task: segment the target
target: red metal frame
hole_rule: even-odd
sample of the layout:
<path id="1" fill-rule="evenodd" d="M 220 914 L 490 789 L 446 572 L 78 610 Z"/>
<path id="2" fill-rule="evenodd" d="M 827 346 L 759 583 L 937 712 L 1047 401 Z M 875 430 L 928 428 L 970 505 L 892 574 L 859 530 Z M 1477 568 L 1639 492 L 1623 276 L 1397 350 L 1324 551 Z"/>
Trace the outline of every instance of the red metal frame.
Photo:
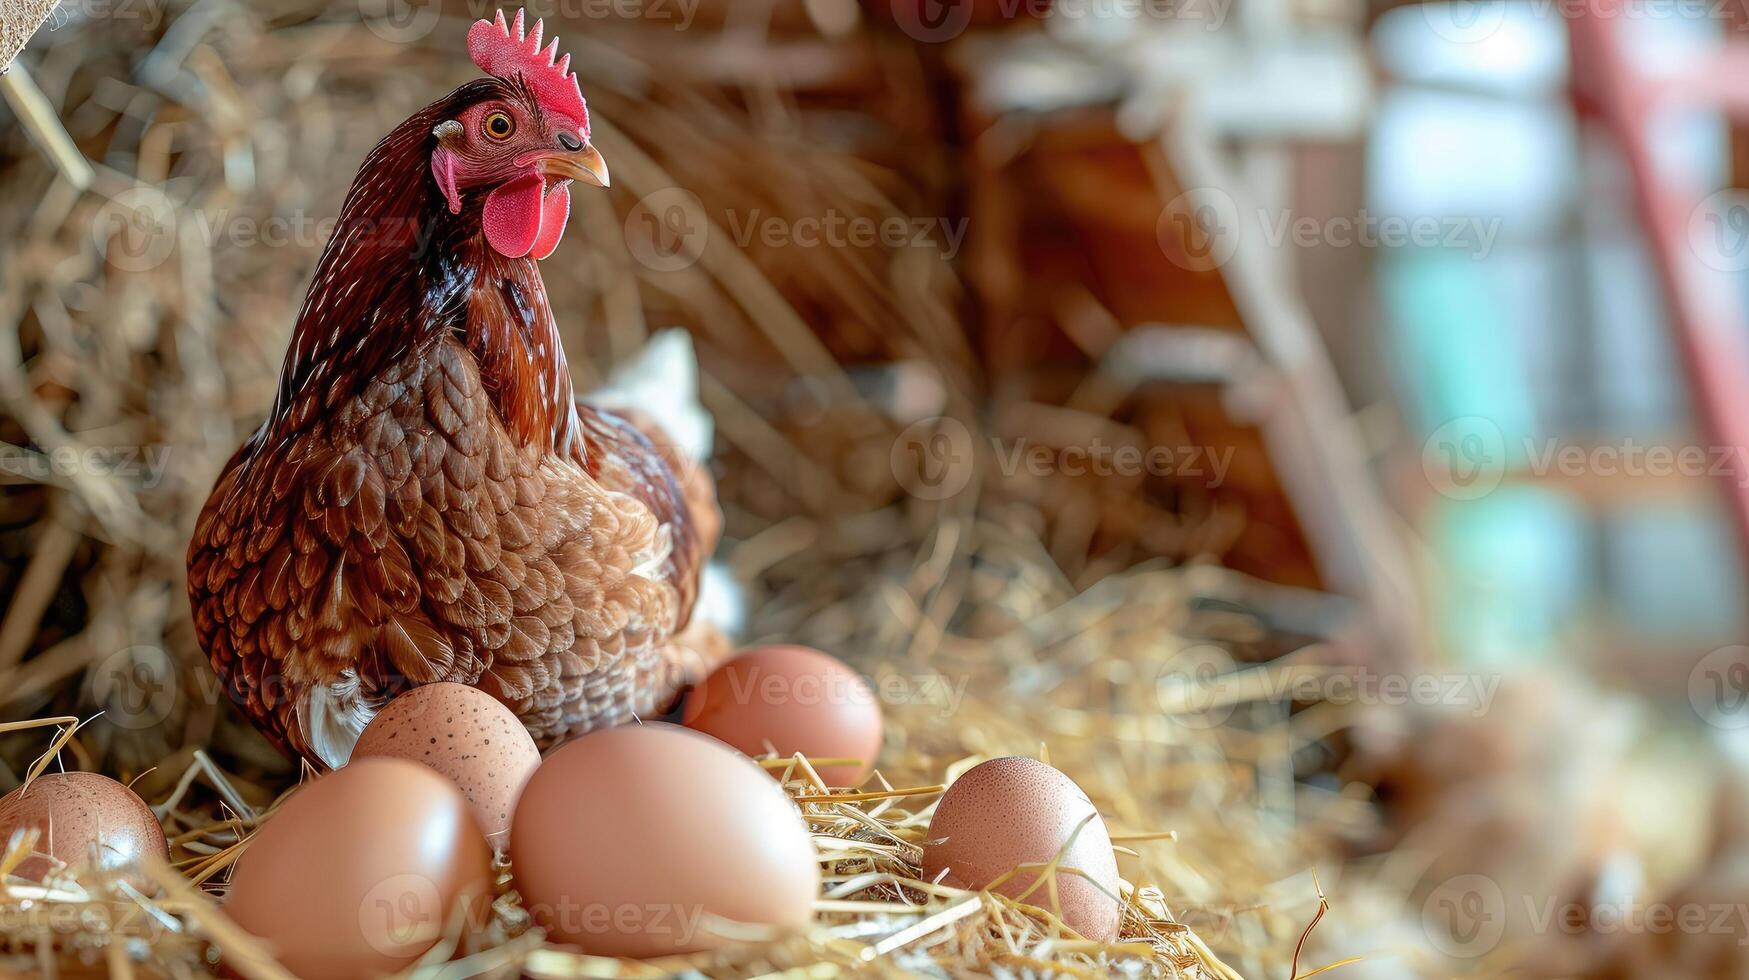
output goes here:
<path id="1" fill-rule="evenodd" d="M 1652 74 L 1634 63 L 1629 48 L 1636 18 L 1624 12 L 1624 0 L 1587 0 L 1568 15 L 1575 101 L 1581 118 L 1601 121 L 1619 145 L 1631 173 L 1636 204 L 1667 304 L 1671 327 L 1691 379 L 1696 413 L 1708 439 L 1740 450 L 1730 454 L 1730 478 L 1726 490 L 1745 559 L 1749 561 L 1749 472 L 1743 456 L 1749 448 L 1749 314 L 1729 275 L 1706 267 L 1689 248 L 1689 220 L 1708 195 L 1683 176 L 1659 168 L 1651 144 L 1654 122 L 1668 113 L 1701 109 L 1749 116 L 1749 44 L 1729 40 L 1715 56 L 1685 66 L 1679 72 Z"/>

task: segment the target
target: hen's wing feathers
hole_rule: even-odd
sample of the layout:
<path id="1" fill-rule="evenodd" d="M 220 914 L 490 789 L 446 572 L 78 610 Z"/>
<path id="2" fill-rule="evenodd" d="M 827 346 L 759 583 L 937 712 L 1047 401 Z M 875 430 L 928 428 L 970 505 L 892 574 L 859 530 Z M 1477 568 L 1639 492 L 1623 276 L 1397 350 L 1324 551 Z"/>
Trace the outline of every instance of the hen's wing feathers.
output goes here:
<path id="1" fill-rule="evenodd" d="M 707 550 L 699 534 L 700 523 L 676 475 L 690 466 L 668 447 L 658 446 L 646 432 L 623 416 L 580 402 L 577 410 L 583 426 L 588 471 L 605 487 L 626 494 L 646 507 L 667 539 L 661 561 L 643 570 L 642 574 L 662 577 L 679 591 L 677 629 L 684 628 L 696 598 L 699 573 Z M 646 421 L 645 425 L 660 438 L 660 432 Z"/>
<path id="2" fill-rule="evenodd" d="M 429 683 L 446 679 L 455 661 L 455 651 L 449 639 L 429 621 L 411 616 L 392 614 L 376 633 L 382 650 L 400 674 L 415 683 Z"/>
<path id="3" fill-rule="evenodd" d="M 191 550 L 191 593 L 204 646 L 244 708 L 263 721 L 269 735 L 307 753 L 307 721 L 297 717 L 299 699 L 324 686 L 358 687 L 361 697 L 387 697 L 403 678 L 414 683 L 473 679 L 480 668 L 470 630 L 508 619 L 508 605 L 495 613 L 479 589 L 468 589 L 464 534 L 477 538 L 486 524 L 470 512 L 495 506 L 476 492 L 456 491 L 449 473 L 482 470 L 480 463 L 456 462 L 466 454 L 427 425 L 406 387 L 423 379 L 422 368 L 411 364 L 397 374 L 374 380 L 358 398 L 341 404 L 329 424 L 310 427 L 271 447 L 260 433 L 233 458 L 203 513 Z M 476 564 L 492 554 L 491 547 L 475 545 Z"/>
<path id="4" fill-rule="evenodd" d="M 229 464 L 200 520 L 190 558 L 190 589 L 202 643 L 239 702 L 273 739 L 332 764 L 350 732 L 402 684 L 449 680 L 475 684 L 511 705 L 541 741 L 661 706 L 676 684 L 662 672 L 664 646 L 692 604 L 700 555 L 683 498 L 660 452 L 619 418 L 586 408 L 581 412 L 585 469 L 508 441 L 492 413 L 482 410 L 479 369 L 467 349 L 445 336 L 367 384 L 357 397 L 337 404 L 331 417 L 272 449 L 253 439 Z"/>

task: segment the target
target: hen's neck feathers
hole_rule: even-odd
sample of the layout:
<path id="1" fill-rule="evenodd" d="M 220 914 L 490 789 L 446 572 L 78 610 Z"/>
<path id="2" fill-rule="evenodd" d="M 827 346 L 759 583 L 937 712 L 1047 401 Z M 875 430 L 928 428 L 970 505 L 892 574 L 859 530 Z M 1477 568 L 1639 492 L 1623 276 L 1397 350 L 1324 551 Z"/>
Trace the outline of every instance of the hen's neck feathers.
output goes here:
<path id="1" fill-rule="evenodd" d="M 428 170 L 433 128 L 502 83 L 488 79 L 469 84 L 403 122 L 369 153 L 347 195 L 333 235 L 320 258 L 294 330 L 266 434 L 287 437 L 317 422 L 326 409 L 353 395 L 395 361 L 450 333 L 462 340 L 479 363 L 483 384 L 509 431 L 523 443 L 579 458 L 582 450 L 568 365 L 535 261 L 504 258 L 486 245 L 479 225 L 483 193 L 464 193 L 461 212 L 451 215 Z"/>

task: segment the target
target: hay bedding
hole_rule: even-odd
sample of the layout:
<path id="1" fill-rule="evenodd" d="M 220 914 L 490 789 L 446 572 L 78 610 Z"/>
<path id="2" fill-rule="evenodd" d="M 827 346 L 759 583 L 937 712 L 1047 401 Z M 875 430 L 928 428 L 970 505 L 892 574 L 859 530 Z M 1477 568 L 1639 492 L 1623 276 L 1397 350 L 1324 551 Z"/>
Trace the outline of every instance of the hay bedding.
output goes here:
<path id="1" fill-rule="evenodd" d="M 905 495 L 890 461 L 895 432 L 912 419 L 945 411 L 978 430 L 976 370 L 962 339 L 959 286 L 941 256 L 913 249 L 737 249 L 722 214 L 926 214 L 949 193 L 929 166 L 905 179 L 878 159 L 895 141 L 929 136 L 913 115 L 851 114 L 785 84 L 819 64 L 815 88 L 876 90 L 887 109 L 924 103 L 918 65 L 877 37 L 838 39 L 839 57 L 809 60 L 781 38 L 772 56 L 749 61 L 739 39 L 793 23 L 707 6 L 721 25 L 685 32 L 599 23 L 566 32 L 616 174 L 612 195 L 580 195 L 569 242 L 545 273 L 583 386 L 660 325 L 684 323 L 699 339 L 707 402 L 718 418 L 729 562 L 751 591 L 750 638 L 804 641 L 847 655 L 887 690 L 888 741 L 877 785 L 829 793 L 803 760 L 771 760 L 815 830 L 827 883 L 814 929 L 676 963 L 609 962 L 543 947 L 506 894 L 490 931 L 441 945 L 421 975 L 637 976 L 692 969 L 715 975 L 825 976 L 859 971 L 948 975 L 1288 976 L 1319 897 L 1308 869 L 1367 817 L 1348 797 L 1297 791 L 1293 775 L 1330 724 L 1269 706 L 1201 702 L 1164 683 L 1214 650 L 1237 659 L 1279 643 L 1237 597 L 1268 593 L 1215 567 L 1171 568 L 1094 558 L 1062 524 L 1088 502 L 1071 488 L 979 468 L 966 490 L 939 503 Z M 201 976 L 215 971 L 218 954 L 246 976 L 279 976 L 269 958 L 216 910 L 227 870 L 256 826 L 300 776 L 227 708 L 191 640 L 182 593 L 184 543 L 215 472 L 264 411 L 295 308 L 355 162 L 383 131 L 465 74 L 456 17 L 413 44 L 360 27 L 355 8 L 260 9 L 206 0 L 150 6 L 153 18 L 73 18 L 26 54 L 34 79 L 95 171 L 89 192 L 75 191 L 16 126 L 0 140 L 0 431 L 7 463 L 0 521 L 6 613 L 0 624 L 0 712 L 19 721 L 0 726 L 0 783 L 17 785 L 35 762 L 106 772 L 132 784 L 162 817 L 173 855 L 146 888 L 73 870 L 42 887 L 7 879 L 0 917 L 5 969 L 46 975 Z M 1128 885 L 1122 941 L 1102 948 L 1067 934 L 1044 908 L 919 882 L 918 852 L 939 787 L 979 759 L 1009 752 L 1042 756 L 1077 779 L 1108 818 Z M 692 190 L 713 233 L 691 241 L 695 263 L 661 271 L 639 263 L 638 199 L 675 187 Z M 0 861 L 12 868 L 33 842 L 15 840 Z"/>
<path id="2" fill-rule="evenodd" d="M 1294 831 L 1257 807 L 1258 755 L 1268 733 L 1208 730 L 1130 699 L 1143 685 L 1050 676 L 1075 669 L 1074 650 L 1116 653 L 1109 674 L 1166 670 L 1196 633 L 1239 638 L 1253 626 L 1236 616 L 1203 623 L 1186 608 L 1185 574 L 1156 569 L 1115 576 L 1108 588 L 1073 597 L 1064 589 L 1033 596 L 1020 568 L 999 568 L 996 581 L 1015 583 L 983 600 L 1005 617 L 1040 602 L 1032 636 L 1008 629 L 989 636 L 941 635 L 947 662 L 979 664 L 957 703 L 954 682 L 894 650 L 873 658 L 872 677 L 881 690 L 917 691 L 916 698 L 888 702 L 888 761 L 874 781 L 856 793 L 822 786 L 806 759 L 768 759 L 804 812 L 816 837 L 826 882 L 814 930 L 690 958 L 641 964 L 597 959 L 542 947 L 507 894 L 487 935 L 456 939 L 468 952 L 461 968 L 435 957 L 421 975 L 654 976 L 691 969 L 716 977 L 794 971 L 798 977 L 869 971 L 959 975 L 1096 975 L 1214 977 L 1287 975 L 1295 938 L 1310 919 L 1312 885 L 1300 875 L 1321 843 L 1305 825 Z M 226 922 L 212 903 L 247 831 L 273 811 L 248 803 L 256 787 L 239 785 L 203 751 L 177 788 L 156 803 L 173 843 L 174 868 L 155 868 L 156 893 L 99 876 L 72 874 L 45 890 L 9 881 L 3 923 L 14 967 L 76 972 L 81 963 L 150 975 L 202 975 L 217 947 L 246 975 L 277 976 L 267 956 Z M 1127 886 L 1122 938 L 1107 947 L 1080 940 L 1057 925 L 1042 894 L 1027 904 L 919 881 L 920 847 L 941 785 L 984 757 L 1012 752 L 1040 753 L 1086 787 L 1111 825 Z M 887 609 L 886 621 L 904 621 L 907 602 L 941 587 L 915 559 L 893 551 L 873 558 L 913 571 L 833 601 L 835 606 Z M 971 560 L 998 564 L 1032 560 L 999 540 L 967 546 Z M 1158 612 L 1129 617 L 1118 611 L 1142 594 L 1155 597 Z M 1042 674 L 1017 676 L 1009 660 L 1041 665 Z M 29 849 L 21 839 L 0 862 L 12 867 Z M 1343 814 L 1335 808 L 1304 823 L 1337 825 Z M 810 561 L 814 573 L 827 580 L 829 564 Z M 1018 680 L 1024 687 L 1017 698 L 1000 694 Z M 913 542 L 928 554 L 941 542 Z"/>

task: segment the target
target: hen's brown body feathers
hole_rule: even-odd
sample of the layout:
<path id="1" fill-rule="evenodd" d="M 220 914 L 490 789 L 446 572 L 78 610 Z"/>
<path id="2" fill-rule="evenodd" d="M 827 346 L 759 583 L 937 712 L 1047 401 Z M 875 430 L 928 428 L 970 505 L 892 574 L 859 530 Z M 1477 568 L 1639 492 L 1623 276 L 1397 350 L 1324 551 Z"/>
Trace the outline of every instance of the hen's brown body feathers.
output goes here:
<path id="1" fill-rule="evenodd" d="M 481 687 L 512 707 L 540 743 L 665 708 L 679 686 L 669 642 L 688 620 L 707 543 L 664 453 L 621 417 L 575 404 L 558 336 L 533 261 L 493 255 L 468 225 L 478 202 L 449 219 L 429 189 L 378 204 L 359 196 L 373 171 L 451 111 L 440 103 L 393 134 L 367 159 L 305 305 L 273 416 L 228 463 L 203 511 L 190 550 L 189 589 L 199 639 L 235 699 L 270 737 L 317 763 L 340 765 L 375 708 L 407 685 L 452 680 Z M 357 244 L 350 230 L 394 207 L 416 216 L 408 241 Z"/>
<path id="2" fill-rule="evenodd" d="M 415 356 L 399 361 L 335 414 L 269 457 L 242 449 L 220 479 L 199 523 L 190 571 L 197 631 L 220 673 L 264 731 L 305 755 L 314 745 L 308 690 L 327 686 L 343 712 L 352 679 L 363 702 L 381 702 L 401 682 L 457 681 L 477 685 L 512 706 L 540 742 L 662 708 L 679 680 L 665 673 L 662 645 L 682 621 L 695 584 L 693 543 L 685 539 L 684 501 L 646 438 L 612 416 L 581 408 L 586 468 L 507 439 L 485 402 L 479 368 L 460 344 L 441 336 Z M 266 493 L 236 493 L 239 484 L 258 484 Z"/>

